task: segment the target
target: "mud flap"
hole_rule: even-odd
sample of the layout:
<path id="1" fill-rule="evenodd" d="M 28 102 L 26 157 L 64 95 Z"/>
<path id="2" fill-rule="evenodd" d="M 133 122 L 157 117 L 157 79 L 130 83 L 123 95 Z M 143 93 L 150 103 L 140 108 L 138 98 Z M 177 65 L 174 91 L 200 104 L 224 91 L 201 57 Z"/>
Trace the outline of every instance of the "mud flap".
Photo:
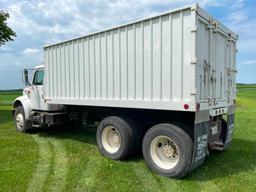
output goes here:
<path id="1" fill-rule="evenodd" d="M 204 111 L 196 112 L 195 116 L 194 131 L 194 139 L 193 158 L 190 167 L 190 171 L 203 164 L 205 158 L 208 153 L 208 142 L 209 122 L 209 111 L 207 110 Z"/>
<path id="2" fill-rule="evenodd" d="M 227 127 L 225 139 L 224 146 L 224 150 L 228 148 L 230 145 L 232 141 L 234 126 L 234 106 L 229 106 L 228 110 L 227 123 Z"/>

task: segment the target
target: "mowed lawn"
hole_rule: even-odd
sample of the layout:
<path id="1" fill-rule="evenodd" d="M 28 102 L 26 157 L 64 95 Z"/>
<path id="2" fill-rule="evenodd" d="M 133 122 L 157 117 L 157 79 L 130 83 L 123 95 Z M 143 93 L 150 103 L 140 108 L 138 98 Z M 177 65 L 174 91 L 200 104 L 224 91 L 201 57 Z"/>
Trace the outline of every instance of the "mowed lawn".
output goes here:
<path id="1" fill-rule="evenodd" d="M 154 192 L 159 191 L 247 191 L 256 191 L 256 86 L 242 86 L 238 86 L 239 91 L 237 101 L 235 129 L 232 146 L 229 150 L 224 152 L 211 154 L 206 160 L 203 166 L 199 167 L 182 180 L 171 179 L 156 175 L 148 169 L 142 157 L 133 158 L 126 161 L 116 161 L 110 160 L 100 155 L 96 145 L 95 135 L 96 129 L 94 125 L 78 128 L 71 127 L 63 129 L 47 130 L 38 131 L 30 134 L 22 134 L 15 131 L 11 113 L 11 107 L 7 106 L 0 106 L 0 191 L 101 191 L 150 191 Z"/>
<path id="2" fill-rule="evenodd" d="M 6 106 L 10 105 L 8 106 L 12 105 L 13 102 L 16 97 L 22 94 L 22 91 L 20 90 L 17 90 L 13 91 L 0 91 L 0 106 Z"/>

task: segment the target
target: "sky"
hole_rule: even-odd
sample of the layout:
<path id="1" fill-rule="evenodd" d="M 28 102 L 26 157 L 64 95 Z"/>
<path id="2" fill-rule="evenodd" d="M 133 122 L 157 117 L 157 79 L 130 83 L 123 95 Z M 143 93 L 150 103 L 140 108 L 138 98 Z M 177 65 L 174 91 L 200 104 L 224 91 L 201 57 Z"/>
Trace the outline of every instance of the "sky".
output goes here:
<path id="1" fill-rule="evenodd" d="M 81 0 L 5 0 L 0 0 L 0 10 L 4 10 L 10 12 L 10 17 L 7 24 L 16 32 L 17 36 L 14 41 L 0 47 L 0 89 L 12 89 L 24 87 L 21 77 L 23 68 L 32 68 L 42 63 L 43 51 L 43 46 L 49 44 L 60 42 L 64 40 L 85 35 L 89 33 L 134 20 L 154 15 L 166 11 L 195 3 L 199 3 L 207 12 L 227 26 L 239 35 L 237 61 L 237 67 L 238 71 L 237 78 L 237 82 L 242 83 L 256 83 L 256 0 L 201 0 L 197 1 L 191 0 L 185 0 L 181 1 L 175 0 Z"/>

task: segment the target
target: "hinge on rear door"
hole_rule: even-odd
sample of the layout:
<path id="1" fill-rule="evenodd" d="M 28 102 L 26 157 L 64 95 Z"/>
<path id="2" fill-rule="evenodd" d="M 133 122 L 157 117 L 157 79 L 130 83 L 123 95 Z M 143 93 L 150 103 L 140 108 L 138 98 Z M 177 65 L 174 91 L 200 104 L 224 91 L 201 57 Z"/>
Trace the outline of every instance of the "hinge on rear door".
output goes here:
<path id="1" fill-rule="evenodd" d="M 229 97 L 230 93 L 230 91 L 228 90 L 226 90 L 226 96 Z"/>
<path id="2" fill-rule="evenodd" d="M 195 32 L 199 29 L 198 28 L 195 24 L 195 26 L 191 27 L 191 32 Z"/>
<path id="3" fill-rule="evenodd" d="M 191 91 L 191 95 L 196 95 L 197 94 L 197 90 L 195 89 Z"/>
<path id="4" fill-rule="evenodd" d="M 218 26 L 218 22 L 216 20 L 212 19 L 211 20 L 211 25 L 213 25 L 216 29 Z"/>
<path id="5" fill-rule="evenodd" d="M 210 107 L 212 104 L 212 99 L 208 97 L 207 100 L 208 98 L 208 103 Z"/>
<path id="6" fill-rule="evenodd" d="M 213 98 L 213 104 L 216 105 L 217 105 L 217 99 L 215 98 Z"/>
<path id="7" fill-rule="evenodd" d="M 236 73 L 239 72 L 235 69 L 230 69 L 230 73 Z"/>
<path id="8" fill-rule="evenodd" d="M 219 31 L 218 28 L 218 22 L 216 20 L 212 19 L 210 19 L 209 22 L 210 23 L 209 26 L 210 24 L 212 29 L 213 27 L 213 33 L 217 33 Z"/>
<path id="9" fill-rule="evenodd" d="M 230 76 L 232 72 L 231 68 L 229 67 L 226 68 L 227 72 L 227 75 Z"/>
<path id="10" fill-rule="evenodd" d="M 215 33 L 219 32 L 219 29 L 218 28 L 214 28 L 213 33 Z"/>
<path id="11" fill-rule="evenodd" d="M 214 27 L 210 24 L 209 23 L 206 27 L 207 30 L 209 30 L 213 28 Z"/>
<path id="12" fill-rule="evenodd" d="M 198 3 L 192 6 L 191 7 L 191 11 L 197 11 L 198 9 Z"/>
<path id="13" fill-rule="evenodd" d="M 226 41 L 226 45 L 229 47 L 231 43 L 232 40 L 229 36 Z"/>
<path id="14" fill-rule="evenodd" d="M 209 24 L 215 27 L 219 26 L 218 25 L 218 22 L 212 18 L 209 19 Z"/>
<path id="15" fill-rule="evenodd" d="M 197 58 L 193 58 L 191 61 L 191 64 L 196 64 L 197 62 Z"/>
<path id="16" fill-rule="evenodd" d="M 205 70 L 210 70 L 211 68 L 211 66 L 209 62 L 205 59 L 204 60 L 204 66 Z"/>
<path id="17" fill-rule="evenodd" d="M 217 81 L 216 80 L 216 79 L 213 74 L 211 74 L 210 79 L 212 83 Z"/>
<path id="18" fill-rule="evenodd" d="M 211 71 L 211 77 L 210 75 L 211 82 L 216 82 L 217 79 L 216 78 L 214 74 L 217 72 L 215 71 L 217 70 L 213 69 Z"/>

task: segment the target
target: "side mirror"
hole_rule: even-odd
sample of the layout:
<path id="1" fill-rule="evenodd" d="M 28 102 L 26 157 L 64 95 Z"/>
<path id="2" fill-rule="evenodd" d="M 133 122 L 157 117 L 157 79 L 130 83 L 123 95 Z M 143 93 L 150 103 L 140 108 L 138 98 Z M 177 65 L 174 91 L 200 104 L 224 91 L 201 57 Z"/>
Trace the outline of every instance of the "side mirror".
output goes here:
<path id="1" fill-rule="evenodd" d="M 26 85 L 30 85 L 28 74 L 28 70 L 26 69 L 24 69 L 23 74 L 23 81 Z"/>

